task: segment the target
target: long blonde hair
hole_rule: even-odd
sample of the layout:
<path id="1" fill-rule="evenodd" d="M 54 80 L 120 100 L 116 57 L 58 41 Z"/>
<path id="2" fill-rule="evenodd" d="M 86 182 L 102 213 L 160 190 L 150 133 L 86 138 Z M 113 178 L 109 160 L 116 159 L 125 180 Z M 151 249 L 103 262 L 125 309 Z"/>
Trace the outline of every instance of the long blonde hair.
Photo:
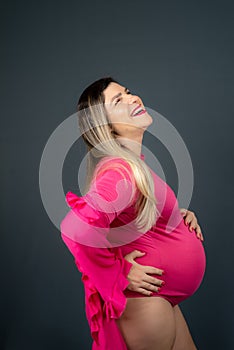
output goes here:
<path id="1" fill-rule="evenodd" d="M 127 162 L 134 176 L 135 184 L 139 191 L 139 195 L 135 204 L 137 215 L 135 223 L 139 230 L 146 232 L 155 224 L 159 213 L 157 207 L 157 202 L 154 191 L 154 182 L 150 171 L 145 162 L 132 151 L 126 147 L 120 144 L 116 136 L 117 132 L 113 129 L 107 114 L 104 104 L 105 101 L 103 92 L 111 82 L 119 83 L 111 77 L 106 77 L 98 80 L 93 83 L 84 90 L 80 97 L 77 105 L 79 126 L 82 137 L 87 147 L 87 171 L 86 182 L 84 191 L 87 192 L 90 186 L 99 162 L 105 157 L 117 157 L 122 159 Z M 123 164 L 119 163 L 118 166 L 123 167 L 125 171 L 129 172 Z"/>

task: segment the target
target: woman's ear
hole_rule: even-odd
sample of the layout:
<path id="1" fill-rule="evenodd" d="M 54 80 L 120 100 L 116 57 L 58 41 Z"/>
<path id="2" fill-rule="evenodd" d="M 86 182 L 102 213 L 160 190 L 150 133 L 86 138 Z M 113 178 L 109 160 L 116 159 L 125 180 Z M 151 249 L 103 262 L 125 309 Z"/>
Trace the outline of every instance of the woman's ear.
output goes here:
<path id="1" fill-rule="evenodd" d="M 116 136 L 120 136 L 118 134 L 112 126 L 110 125 L 111 134 Z"/>
<path id="2" fill-rule="evenodd" d="M 113 129 L 111 129 L 111 133 L 115 135 L 117 135 L 117 132 Z"/>

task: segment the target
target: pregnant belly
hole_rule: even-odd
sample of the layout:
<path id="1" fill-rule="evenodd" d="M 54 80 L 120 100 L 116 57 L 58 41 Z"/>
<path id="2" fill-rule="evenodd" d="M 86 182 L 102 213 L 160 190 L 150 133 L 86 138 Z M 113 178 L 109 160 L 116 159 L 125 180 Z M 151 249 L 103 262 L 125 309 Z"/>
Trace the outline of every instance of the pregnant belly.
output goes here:
<path id="1" fill-rule="evenodd" d="M 196 291 L 200 285 L 204 276 L 206 264 L 205 249 L 204 251 L 203 243 L 197 238 L 194 229 L 191 233 L 187 226 L 182 222 L 175 230 L 170 233 L 168 233 L 149 231 L 137 240 L 121 248 L 123 256 L 136 249 L 146 253 L 143 257 L 137 258 L 134 260 L 141 265 L 150 265 L 164 270 L 164 274 L 162 276 L 156 275 L 151 275 L 157 278 L 165 281 L 165 285 L 161 287 L 160 292 L 153 292 L 153 296 L 160 296 L 168 300 L 173 306 L 186 299 Z M 130 298 L 144 297 L 143 294 L 126 289 L 124 292 L 125 296 Z"/>

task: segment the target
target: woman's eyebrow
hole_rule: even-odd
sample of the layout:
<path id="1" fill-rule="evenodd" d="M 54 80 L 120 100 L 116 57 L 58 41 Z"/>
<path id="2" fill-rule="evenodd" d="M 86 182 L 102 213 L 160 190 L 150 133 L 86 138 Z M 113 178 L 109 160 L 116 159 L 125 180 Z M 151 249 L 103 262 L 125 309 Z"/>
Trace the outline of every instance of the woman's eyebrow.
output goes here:
<path id="1" fill-rule="evenodd" d="M 114 99 L 119 97 L 123 94 L 122 93 L 118 93 L 118 94 L 112 97 L 111 102 L 112 103 Z M 123 91 L 127 92 L 128 90 L 125 86 L 125 90 Z"/>

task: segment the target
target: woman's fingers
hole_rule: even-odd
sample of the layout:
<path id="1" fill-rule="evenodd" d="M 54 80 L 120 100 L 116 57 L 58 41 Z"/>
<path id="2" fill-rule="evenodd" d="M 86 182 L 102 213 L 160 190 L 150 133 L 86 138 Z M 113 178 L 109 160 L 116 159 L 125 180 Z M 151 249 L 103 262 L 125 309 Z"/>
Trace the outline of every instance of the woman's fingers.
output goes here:
<path id="1" fill-rule="evenodd" d="M 139 288 L 135 291 L 138 292 L 144 295 L 149 296 L 152 294 L 152 291 L 149 291 L 142 288 Z"/>
<path id="2" fill-rule="evenodd" d="M 161 286 L 165 284 L 166 283 L 162 280 L 160 280 L 146 274 L 146 277 L 145 275 L 144 281 L 149 283 L 153 285 Z"/>
<path id="3" fill-rule="evenodd" d="M 202 241 L 204 241 L 204 239 L 202 235 L 203 234 L 197 234 L 197 237 Z"/>
<path id="4" fill-rule="evenodd" d="M 188 225 L 189 223 L 190 227 L 193 226 L 193 228 L 196 227 L 197 223 L 197 220 L 193 213 L 189 214 L 188 214 L 185 219 L 185 224 Z"/>
<path id="5" fill-rule="evenodd" d="M 132 266 L 128 274 L 128 278 L 130 282 L 127 288 L 130 290 L 141 293 L 145 295 L 151 295 L 152 292 L 158 292 L 161 286 L 165 285 L 165 282 L 147 274 L 156 274 L 161 276 L 164 272 L 163 270 L 155 267 L 142 265 L 135 262 L 134 259 L 143 255 L 144 253 L 136 250 L 124 256 L 124 258 L 132 263 Z"/>
<path id="6" fill-rule="evenodd" d="M 165 282 L 147 274 L 147 270 L 149 274 L 150 273 L 154 273 L 161 274 L 163 270 L 149 266 L 145 266 L 135 263 L 134 262 L 131 268 L 127 277 L 130 282 L 127 288 L 132 291 L 139 292 L 145 291 L 150 292 L 154 291 L 156 292 L 160 290 L 159 288 L 163 286 Z M 145 293 L 145 292 L 142 294 L 149 295 L 149 293 Z"/>
<path id="7" fill-rule="evenodd" d="M 196 232 L 197 237 L 203 241 L 204 241 L 203 235 L 202 235 L 200 226 L 197 224 L 197 220 L 192 220 L 192 222 L 190 224 L 190 228 L 189 228 L 192 233 L 193 228 Z"/>
<path id="8" fill-rule="evenodd" d="M 144 289 L 144 287 L 139 287 L 135 289 L 130 289 L 145 295 L 149 296 L 153 293 L 151 292 L 158 292 L 160 289 L 161 288 L 153 287 L 150 285 L 147 286 L 146 284 Z"/>
<path id="9" fill-rule="evenodd" d="M 124 260 L 125 259 L 130 262 L 136 258 L 138 257 L 142 257 L 145 253 L 146 252 L 141 252 L 137 250 L 135 250 L 133 251 L 128 254 L 124 256 Z"/>
<path id="10" fill-rule="evenodd" d="M 200 230 L 197 234 L 197 238 L 198 238 L 202 241 L 204 241 L 204 238 L 202 233 L 201 232 Z"/>
<path id="11" fill-rule="evenodd" d="M 159 286 L 156 286 L 152 284 L 146 282 L 142 282 L 141 285 L 140 289 L 141 288 L 142 288 L 148 291 L 152 291 L 157 292 L 161 289 L 160 288 Z"/>
<path id="12" fill-rule="evenodd" d="M 186 225 L 190 224 L 191 226 L 191 223 L 197 223 L 197 219 L 194 213 L 194 212 L 187 210 L 187 211 L 184 221 Z"/>
<path id="13" fill-rule="evenodd" d="M 144 282 L 142 282 L 140 287 L 136 288 L 135 291 L 141 293 L 145 295 L 151 295 L 153 291 L 154 292 L 159 292 L 161 288 L 161 286 L 158 286 L 158 287 L 150 283 Z"/>
<path id="14" fill-rule="evenodd" d="M 192 232 L 194 229 L 196 232 L 197 238 L 198 238 L 202 241 L 204 241 L 204 238 L 201 232 L 201 229 L 198 223 L 194 213 L 190 211 L 187 211 L 188 214 L 187 215 L 185 219 L 185 224 L 188 225 L 189 223 L 189 230 Z"/>
<path id="15" fill-rule="evenodd" d="M 192 230 L 196 228 L 198 224 L 197 225 L 197 221 L 198 220 L 194 219 L 190 222 L 190 227 L 189 228 L 192 233 Z"/>
<path id="16" fill-rule="evenodd" d="M 204 238 L 202 234 L 201 229 L 199 225 L 197 225 L 196 229 L 195 227 L 197 237 L 203 241 L 204 241 Z"/>
<path id="17" fill-rule="evenodd" d="M 144 269 L 144 272 L 147 273 L 161 275 L 164 273 L 164 270 L 157 268 L 155 268 L 151 266 L 147 266 L 141 265 Z"/>

